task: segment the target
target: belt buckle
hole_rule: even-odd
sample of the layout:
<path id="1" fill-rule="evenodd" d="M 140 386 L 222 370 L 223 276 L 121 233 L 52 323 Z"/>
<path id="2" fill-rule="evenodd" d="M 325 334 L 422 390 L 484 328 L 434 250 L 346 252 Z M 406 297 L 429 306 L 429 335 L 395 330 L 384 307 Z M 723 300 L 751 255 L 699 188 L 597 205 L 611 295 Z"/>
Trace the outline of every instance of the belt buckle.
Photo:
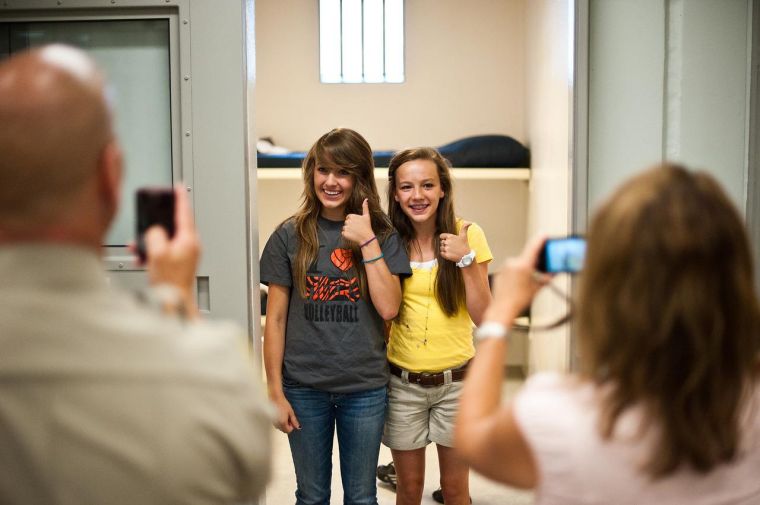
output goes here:
<path id="1" fill-rule="evenodd" d="M 418 378 L 417 384 L 423 387 L 430 387 L 434 386 L 434 377 L 437 373 L 425 372 L 420 372 Z M 429 380 L 433 382 L 425 382 Z"/>

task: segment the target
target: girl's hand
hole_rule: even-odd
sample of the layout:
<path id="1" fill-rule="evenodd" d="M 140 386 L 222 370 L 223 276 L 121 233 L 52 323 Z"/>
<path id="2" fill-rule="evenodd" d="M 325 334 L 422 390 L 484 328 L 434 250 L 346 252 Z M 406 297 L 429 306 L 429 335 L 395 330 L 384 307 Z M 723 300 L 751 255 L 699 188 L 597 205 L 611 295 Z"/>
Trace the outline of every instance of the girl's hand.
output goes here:
<path id="1" fill-rule="evenodd" d="M 364 243 L 375 235 L 372 228 L 368 204 L 368 200 L 364 199 L 362 206 L 362 215 L 352 214 L 347 214 L 342 231 L 343 238 L 349 241 L 359 244 Z"/>
<path id="2" fill-rule="evenodd" d="M 445 259 L 454 262 L 458 262 L 467 254 L 471 251 L 468 241 L 467 232 L 472 223 L 465 222 L 461 228 L 458 235 L 447 233 L 442 233 L 440 236 L 440 248 L 441 256 Z"/>
<path id="3" fill-rule="evenodd" d="M 300 424 L 297 419 L 292 407 L 286 398 L 283 396 L 272 400 L 273 403 L 277 411 L 276 413 L 277 417 L 274 424 L 277 429 L 287 434 L 291 432 L 295 429 L 300 429 Z"/>
<path id="4" fill-rule="evenodd" d="M 547 283 L 551 280 L 551 275 L 539 273 L 535 269 L 540 251 L 546 239 L 544 236 L 538 236 L 527 244 L 520 256 L 507 259 L 502 268 L 496 277 L 493 287 L 493 298 L 482 320 L 500 322 L 504 324 L 510 323 L 519 313 L 529 305 L 537 292 Z"/>

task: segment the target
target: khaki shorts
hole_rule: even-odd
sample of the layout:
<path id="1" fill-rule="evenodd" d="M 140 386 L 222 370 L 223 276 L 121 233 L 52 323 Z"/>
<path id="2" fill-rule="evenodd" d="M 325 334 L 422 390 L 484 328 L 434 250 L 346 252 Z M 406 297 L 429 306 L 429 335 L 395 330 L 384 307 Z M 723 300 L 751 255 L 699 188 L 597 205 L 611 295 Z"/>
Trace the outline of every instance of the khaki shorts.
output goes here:
<path id="1" fill-rule="evenodd" d="M 383 436 L 383 443 L 391 449 L 402 450 L 415 450 L 426 446 L 431 442 L 448 447 L 453 447 L 453 429 L 463 382 L 456 382 L 428 388 L 409 383 L 394 375 L 390 376 L 388 407 Z"/>

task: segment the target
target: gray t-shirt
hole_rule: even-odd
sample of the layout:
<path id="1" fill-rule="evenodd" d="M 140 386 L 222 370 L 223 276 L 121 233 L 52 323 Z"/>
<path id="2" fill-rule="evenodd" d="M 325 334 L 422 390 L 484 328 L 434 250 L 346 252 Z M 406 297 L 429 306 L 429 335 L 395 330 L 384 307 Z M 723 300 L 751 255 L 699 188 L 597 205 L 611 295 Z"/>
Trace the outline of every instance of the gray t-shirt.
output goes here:
<path id="1" fill-rule="evenodd" d="M 298 242 L 294 222 L 289 220 L 274 232 L 265 246 L 260 263 L 261 283 L 290 287 L 290 299 L 286 330 L 283 364 L 283 384 L 298 384 L 329 392 L 344 393 L 368 390 L 386 385 L 389 379 L 382 320 L 371 301 L 362 298 L 350 249 L 343 249 L 341 233 L 344 221 L 330 221 L 320 217 L 318 221 L 319 247 L 317 260 L 306 277 L 307 297 L 303 299 L 295 288 L 292 276 Z M 411 275 L 409 260 L 398 235 L 394 231 L 381 245 L 385 261 L 391 273 L 401 276 Z"/>

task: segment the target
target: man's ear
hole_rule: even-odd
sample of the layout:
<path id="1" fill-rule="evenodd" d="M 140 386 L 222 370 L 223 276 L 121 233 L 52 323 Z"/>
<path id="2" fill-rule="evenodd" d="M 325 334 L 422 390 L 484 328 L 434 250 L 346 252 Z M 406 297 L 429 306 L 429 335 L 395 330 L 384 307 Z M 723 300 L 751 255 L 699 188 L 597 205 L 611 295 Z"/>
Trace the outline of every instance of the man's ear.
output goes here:
<path id="1" fill-rule="evenodd" d="M 98 161 L 99 191 L 101 195 L 101 199 L 104 204 L 109 216 L 109 223 L 115 215 L 120 203 L 123 162 L 123 157 L 121 149 L 115 139 L 108 142 L 101 152 Z"/>

